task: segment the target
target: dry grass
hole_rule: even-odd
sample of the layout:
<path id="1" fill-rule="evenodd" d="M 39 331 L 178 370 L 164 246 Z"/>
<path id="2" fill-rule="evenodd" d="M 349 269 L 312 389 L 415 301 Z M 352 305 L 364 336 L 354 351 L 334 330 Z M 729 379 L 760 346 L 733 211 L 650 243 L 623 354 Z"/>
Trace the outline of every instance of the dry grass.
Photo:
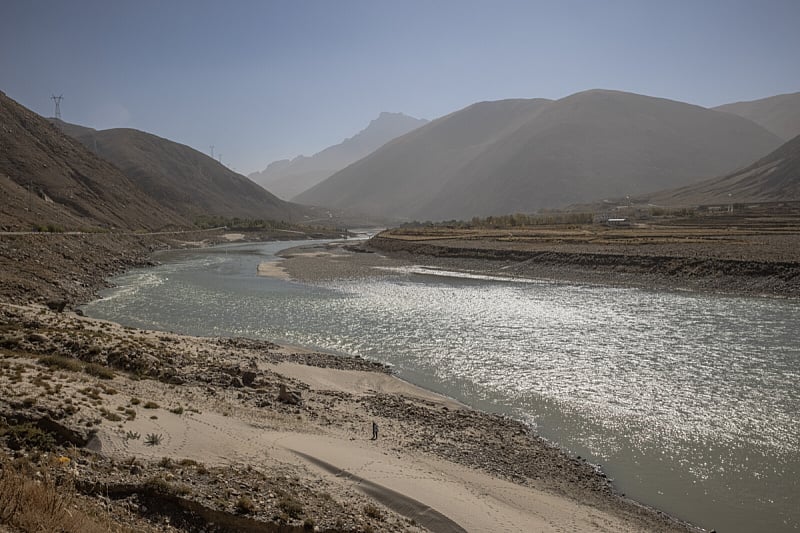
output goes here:
<path id="1" fill-rule="evenodd" d="M 17 469 L 6 457 L 0 457 L 0 524 L 8 526 L 25 533 L 42 533 L 49 532 L 72 533 L 102 533 L 110 531 L 120 531 L 120 527 L 106 520 L 90 516 L 78 506 L 68 486 L 58 486 L 46 475 L 43 480 L 36 480 Z"/>

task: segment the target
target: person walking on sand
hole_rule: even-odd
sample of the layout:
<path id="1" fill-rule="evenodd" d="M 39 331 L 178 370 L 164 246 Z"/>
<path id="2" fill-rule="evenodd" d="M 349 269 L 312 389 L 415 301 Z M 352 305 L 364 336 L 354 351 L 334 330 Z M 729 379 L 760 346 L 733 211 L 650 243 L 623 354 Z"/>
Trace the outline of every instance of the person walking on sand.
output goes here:
<path id="1" fill-rule="evenodd" d="M 372 426 L 372 436 L 371 440 L 377 440 L 378 438 L 378 427 L 377 423 L 373 421 Z"/>

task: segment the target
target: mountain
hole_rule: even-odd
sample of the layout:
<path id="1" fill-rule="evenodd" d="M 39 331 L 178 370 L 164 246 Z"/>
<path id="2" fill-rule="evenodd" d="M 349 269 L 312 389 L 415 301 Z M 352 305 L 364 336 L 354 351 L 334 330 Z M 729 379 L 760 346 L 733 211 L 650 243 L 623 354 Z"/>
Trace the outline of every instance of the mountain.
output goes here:
<path id="1" fill-rule="evenodd" d="M 302 155 L 290 160 L 282 160 L 273 162 L 263 171 L 250 174 L 249 178 L 281 198 L 290 199 L 327 178 L 343 168 L 367 155 L 393 139 L 426 124 L 427 120 L 414 118 L 401 113 L 393 113 L 383 112 L 363 130 L 354 136 L 345 140 L 341 143 L 327 148 L 309 157 Z"/>
<path id="2" fill-rule="evenodd" d="M 511 100 L 479 103 L 436 120 L 389 143 L 295 198 L 300 203 L 352 209 L 405 219 L 445 219 L 531 211 L 589 201 L 598 198 L 624 196 L 689 184 L 709 175 L 719 175 L 749 163 L 781 145 L 781 139 L 755 123 L 734 115 L 674 101 L 615 91 L 591 90 L 556 100 Z"/>
<path id="3" fill-rule="evenodd" d="M 733 103 L 714 108 L 715 110 L 727 112 L 744 117 L 760 125 L 785 140 L 789 140 L 800 134 L 800 92 L 789 94 L 784 94 L 758 100 Z"/>
<path id="4" fill-rule="evenodd" d="M 119 228 L 134 230 L 189 226 L 190 222 L 171 209 L 161 205 L 149 198 L 116 167 L 91 153 L 80 143 L 64 134 L 42 117 L 24 107 L 0 91 L 0 194 L 3 198 L 0 208 L 0 226 L 15 230 L 28 230 L 33 227 L 52 226 L 66 229 Z"/>
<path id="5" fill-rule="evenodd" d="M 747 167 L 722 177 L 713 178 L 696 184 L 674 190 L 663 191 L 646 197 L 643 201 L 658 205 L 677 206 L 687 206 L 716 204 L 800 201 L 800 134 L 774 151 Z"/>
<path id="6" fill-rule="evenodd" d="M 533 117 L 552 101 L 543 99 L 527 100 L 508 100 L 478 103 L 429 123 L 388 143 L 371 154 L 296 197 L 297 202 L 330 206 L 346 206 L 369 213 L 379 213 L 400 218 L 412 218 L 418 215 L 416 207 L 435 197 L 445 182 L 457 173 L 461 165 L 477 157 L 488 146 L 492 145 Z M 435 213 L 430 218 L 440 218 Z"/>
<path id="7" fill-rule="evenodd" d="M 138 187 L 161 204 L 168 206 L 192 221 L 201 215 L 296 221 L 301 220 L 308 210 L 304 208 L 279 199 L 245 177 L 232 171 L 212 158 L 187 146 L 139 130 L 122 128 L 99 131 L 57 121 L 65 133 L 73 135 L 91 151 L 114 164 Z"/>

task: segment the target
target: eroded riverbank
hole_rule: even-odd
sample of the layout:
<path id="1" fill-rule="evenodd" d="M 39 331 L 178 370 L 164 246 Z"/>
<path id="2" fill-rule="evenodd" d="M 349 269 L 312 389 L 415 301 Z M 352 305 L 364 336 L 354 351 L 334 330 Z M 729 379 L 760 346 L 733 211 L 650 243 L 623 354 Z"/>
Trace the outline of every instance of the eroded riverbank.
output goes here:
<path id="1" fill-rule="evenodd" d="M 341 344 L 393 363 L 412 380 L 439 387 L 486 410 L 498 405 L 514 406 L 514 416 L 534 418 L 542 432 L 580 455 L 588 453 L 610 470 L 624 490 L 645 496 L 656 506 L 675 505 L 726 531 L 748 531 L 768 520 L 772 529 L 792 532 L 800 519 L 792 502 L 800 457 L 794 444 L 800 428 L 793 414 L 796 410 L 797 340 L 797 308 L 791 299 L 718 295 L 716 291 L 638 290 L 602 283 L 602 276 L 567 281 L 559 271 L 552 281 L 531 276 L 516 276 L 497 268 L 503 261 L 444 258 L 369 250 L 353 251 L 353 245 L 324 244 L 285 250 L 280 265 L 291 277 L 353 296 L 330 306 L 360 316 L 358 321 L 340 318 Z M 385 331 L 381 347 L 360 339 L 363 331 Z M 402 324 L 399 332 L 381 327 L 382 320 Z"/>
<path id="2" fill-rule="evenodd" d="M 405 516 L 394 511 L 392 493 L 404 494 L 439 512 L 468 531 L 486 531 L 501 523 L 504 529 L 519 530 L 535 524 L 547 531 L 569 522 L 586 531 L 687 531 L 685 526 L 613 493 L 606 477 L 584 461 L 571 458 L 534 435 L 525 425 L 507 418 L 473 411 L 385 376 L 383 368 L 366 360 L 287 350 L 268 342 L 239 339 L 206 339 L 159 332 L 147 332 L 37 307 L 3 305 L 2 414 L 6 424 L 46 419 L 85 435 L 95 453 L 78 450 L 67 453 L 70 474 L 79 488 L 98 485 L 129 488 L 107 501 L 113 512 L 135 527 L 139 518 L 158 523 L 164 515 L 151 504 L 148 512 L 133 503 L 154 496 L 147 488 L 157 482 L 165 498 L 177 495 L 206 509 L 236 516 L 244 499 L 252 503 L 246 517 L 267 523 L 313 524 L 325 531 L 416 531 L 426 526 L 425 516 Z M 375 494 L 362 494 L 351 481 L 317 470 L 314 459 L 353 472 L 377 486 Z M 167 515 L 191 531 L 199 522 L 197 509 Z M 299 404 L 277 401 L 279 384 L 297 392 Z M 372 420 L 381 427 L 379 441 L 367 440 Z M 106 368 L 108 373 L 94 375 L 85 364 Z M 429 524 L 432 531 L 457 530 Z M 447 492 L 448 501 L 437 499 Z"/>
<path id="3" fill-rule="evenodd" d="M 760 234 L 743 231 L 724 234 L 692 233 L 665 236 L 653 231 L 609 230 L 610 235 L 575 235 L 546 232 L 485 232 L 472 235 L 467 232 L 433 230 L 419 232 L 395 230 L 372 237 L 361 249 L 365 251 L 379 251 L 399 259 L 443 268 L 521 277 L 674 290 L 675 289 L 748 295 L 799 298 L 800 291 L 800 237 L 794 233 Z"/>
<path id="4" fill-rule="evenodd" d="M 2 409 L 5 434 L 27 423 L 50 420 L 94 443 L 91 449 L 75 449 L 55 435 L 52 451 L 26 441 L 11 454 L 34 469 L 72 477 L 76 487 L 90 498 L 104 496 L 106 518 L 121 527 L 142 531 L 173 531 L 212 527 L 209 520 L 236 528 L 253 523 L 316 528 L 322 531 L 379 531 L 457 530 L 524 529 L 532 525 L 555 532 L 568 523 L 587 531 L 689 531 L 688 526 L 614 493 L 604 475 L 585 461 L 571 457 L 537 437 L 527 426 L 508 418 L 467 409 L 393 379 L 387 386 L 383 367 L 368 361 L 284 348 L 265 341 L 218 338 L 205 339 L 162 332 L 148 332 L 35 306 L 2 304 Z M 90 291 L 103 267 L 91 271 L 92 260 L 112 271 L 142 261 L 118 257 L 116 248 L 99 257 L 86 256 L 78 263 L 65 245 L 65 264 L 36 267 L 38 287 L 70 281 Z M 393 494 L 405 494 L 448 518 L 451 530 L 393 505 Z M 317 468 L 320 461 L 368 480 L 381 490 L 367 495 L 346 479 Z M 300 405 L 278 401 L 280 384 L 301 395 Z M 372 420 L 381 427 L 379 442 L 367 441 Z M 15 299 L 25 299 L 25 288 L 10 287 Z M 33 290 L 33 300 L 48 297 Z"/>

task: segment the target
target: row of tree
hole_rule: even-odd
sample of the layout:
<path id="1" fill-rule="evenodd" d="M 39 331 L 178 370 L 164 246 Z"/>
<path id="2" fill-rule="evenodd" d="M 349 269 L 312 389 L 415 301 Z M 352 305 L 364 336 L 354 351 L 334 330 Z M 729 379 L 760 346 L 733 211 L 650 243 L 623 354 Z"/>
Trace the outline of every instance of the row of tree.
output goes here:
<path id="1" fill-rule="evenodd" d="M 484 217 L 474 217 L 468 221 L 454 220 L 435 222 L 428 221 L 424 222 L 415 221 L 403 224 L 403 227 L 434 227 L 490 229 L 514 227 L 565 224 L 571 225 L 588 224 L 593 223 L 593 213 L 552 213 L 531 215 L 519 213 L 505 215 L 495 215 Z"/>
<path id="2" fill-rule="evenodd" d="M 202 229 L 206 229 L 220 227 L 226 227 L 232 230 L 249 231 L 282 229 L 286 230 L 291 229 L 296 229 L 296 226 L 285 221 L 281 221 L 266 219 L 255 219 L 235 217 L 226 217 L 215 215 L 202 215 L 195 220 L 195 225 Z"/>

